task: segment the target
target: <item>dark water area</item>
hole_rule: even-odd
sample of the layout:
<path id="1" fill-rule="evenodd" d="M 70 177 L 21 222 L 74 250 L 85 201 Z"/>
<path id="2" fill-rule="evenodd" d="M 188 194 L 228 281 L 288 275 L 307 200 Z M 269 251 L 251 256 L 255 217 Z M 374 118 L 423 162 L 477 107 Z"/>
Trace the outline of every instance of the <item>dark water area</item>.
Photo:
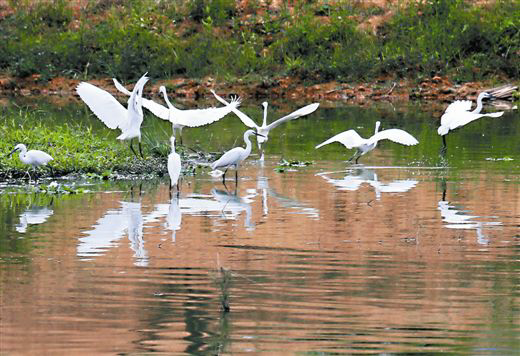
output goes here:
<path id="1" fill-rule="evenodd" d="M 70 195 L 37 194 L 26 186 L 0 185 L 0 239 L 1 353 L 10 354 L 243 354 L 461 353 L 465 354 L 514 355 L 520 348 L 520 114 L 514 110 L 497 119 L 484 118 L 449 134 L 446 157 L 439 156 L 441 145 L 433 112 L 416 104 L 404 107 L 383 104 L 367 108 L 322 105 L 312 116 L 292 121 L 271 131 L 262 162 L 257 149 L 240 170 L 238 187 L 231 179 L 225 186 L 206 169 L 183 179 L 180 195 L 170 197 L 167 178 L 105 182 L 56 180 L 56 184 L 81 186 L 87 192 Z M 354 127 L 363 138 L 371 135 L 378 119 L 384 128 L 403 128 L 421 142 L 411 148 L 383 140 L 356 165 L 344 162 L 354 153 L 335 143 L 315 151 L 314 146 L 335 134 Z M 182 133 L 186 146 L 209 151 L 222 151 L 241 144 L 245 127 L 232 115 L 207 128 L 187 129 Z M 58 111 L 42 106 L 42 121 L 84 120 L 112 140 L 112 133 L 95 122 L 83 108 L 72 105 Z M 147 116 L 143 130 L 150 140 L 168 140 L 170 125 Z M 269 122 L 300 107 L 273 103 Z M 312 162 L 307 166 L 279 167 L 281 159 Z M 246 106 L 244 110 L 260 123 L 260 106 Z"/>

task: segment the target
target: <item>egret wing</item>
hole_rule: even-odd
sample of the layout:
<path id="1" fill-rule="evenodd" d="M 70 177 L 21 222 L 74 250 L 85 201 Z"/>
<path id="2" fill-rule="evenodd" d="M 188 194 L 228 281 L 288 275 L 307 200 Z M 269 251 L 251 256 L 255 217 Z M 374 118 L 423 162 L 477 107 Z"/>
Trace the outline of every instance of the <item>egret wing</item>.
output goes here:
<path id="1" fill-rule="evenodd" d="M 387 139 L 407 146 L 414 145 L 418 144 L 418 140 L 416 139 L 410 134 L 403 130 L 399 129 L 387 129 L 389 130 L 384 130 L 377 133 L 371 137 L 368 141 L 369 145 L 370 144 L 374 143 L 380 140 Z"/>
<path id="2" fill-rule="evenodd" d="M 118 82 L 116 78 L 113 78 L 113 81 L 115 86 L 117 90 L 125 94 L 126 95 L 130 96 L 131 94 L 131 92 L 124 87 L 120 82 Z"/>
<path id="3" fill-rule="evenodd" d="M 472 106 L 472 101 L 466 100 L 458 100 L 452 103 L 446 108 L 445 113 L 454 112 L 466 111 L 470 111 Z"/>
<path id="4" fill-rule="evenodd" d="M 273 122 L 267 126 L 267 129 L 270 130 L 287 121 L 292 120 L 298 118 L 302 116 L 308 115 L 315 111 L 318 107 L 320 103 L 313 103 L 297 110 L 288 115 L 285 116 Z"/>
<path id="5" fill-rule="evenodd" d="M 240 103 L 240 99 L 237 98 L 232 100 L 228 105 L 224 107 L 186 110 L 175 110 L 174 114 L 177 122 L 185 126 L 192 127 L 197 127 L 209 124 L 219 120 L 225 116 L 238 107 Z"/>
<path id="6" fill-rule="evenodd" d="M 320 144 L 315 147 L 316 149 L 333 142 L 338 142 L 344 145 L 348 149 L 356 148 L 363 144 L 366 140 L 361 137 L 355 130 L 352 129 L 347 131 L 342 132 L 332 137 Z"/>
<path id="7" fill-rule="evenodd" d="M 245 125 L 249 127 L 254 129 L 258 129 L 258 127 L 252 119 L 242 112 L 236 108 L 234 108 L 230 110 L 233 111 L 240 119 Z M 212 90 L 211 91 L 212 93 L 218 101 L 225 105 L 231 105 L 226 100 L 219 96 Z"/>
<path id="8" fill-rule="evenodd" d="M 142 106 L 149 110 L 153 114 L 158 117 L 164 120 L 169 121 L 169 112 L 168 108 L 150 99 L 142 98 Z M 129 96 L 131 95 L 131 92 L 128 90 L 120 83 L 114 78 L 113 79 L 114 84 L 117 90 Z"/>
<path id="9" fill-rule="evenodd" d="M 110 93 L 87 82 L 81 82 L 76 89 L 77 92 L 80 97 L 100 120 L 108 127 L 112 129 L 121 128 L 125 126 L 127 122 L 127 111 Z"/>
<path id="10" fill-rule="evenodd" d="M 488 116 L 495 118 L 502 116 L 503 112 L 499 112 L 483 114 L 474 114 L 470 112 L 461 112 L 456 114 L 451 112 L 450 115 L 447 119 L 447 125 L 450 130 L 455 130 L 454 129 L 465 125 L 469 123 L 482 117 Z M 442 124 L 442 117 L 441 122 Z M 444 114 L 443 117 L 444 119 Z"/>

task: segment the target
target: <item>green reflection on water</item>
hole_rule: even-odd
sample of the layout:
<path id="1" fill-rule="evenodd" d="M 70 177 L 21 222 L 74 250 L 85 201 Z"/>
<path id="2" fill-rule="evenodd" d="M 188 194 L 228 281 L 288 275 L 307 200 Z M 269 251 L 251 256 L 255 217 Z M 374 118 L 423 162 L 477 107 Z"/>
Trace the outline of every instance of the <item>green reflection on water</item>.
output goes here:
<path id="1" fill-rule="evenodd" d="M 347 105 L 331 107 L 323 102 L 318 110 L 309 116 L 285 123 L 272 131 L 265 147 L 266 154 L 301 160 L 348 160 L 355 150 L 347 150 L 337 142 L 315 150 L 315 145 L 340 132 L 354 128 L 363 138 L 373 135 L 376 120 L 382 122 L 382 129 L 401 128 L 415 136 L 420 142 L 417 146 L 407 147 L 387 141 L 381 141 L 375 151 L 361 158 L 359 163 L 374 164 L 380 160 L 377 155 L 385 157 L 384 163 L 391 165 L 432 166 L 448 166 L 458 168 L 471 168 L 496 169 L 506 173 L 518 170 L 520 153 L 520 112 L 510 110 L 498 119 L 483 118 L 447 135 L 448 150 L 445 158 L 440 157 L 441 139 L 436 132 L 439 122 L 439 114 L 426 104 L 414 103 L 395 106 L 389 103 L 376 103 L 367 108 Z M 2 109 L 2 118 L 15 117 L 18 110 L 37 110 L 37 119 L 49 126 L 76 123 L 85 124 L 93 128 L 93 132 L 102 135 L 108 140 L 115 139 L 120 132 L 108 129 L 94 117 L 86 106 L 73 100 L 59 106 L 42 99 L 36 99 L 27 104 L 13 101 Z M 243 145 L 242 135 L 246 128 L 235 115 L 230 115 L 209 126 L 183 130 L 184 144 L 194 149 L 212 152 L 221 152 L 238 145 Z M 171 129 L 170 124 L 155 117 L 145 110 L 145 119 L 142 126 L 144 144 L 154 147 L 167 144 Z M 273 121 L 308 103 L 291 103 L 282 107 L 274 103 L 268 108 L 268 123 Z M 262 109 L 259 103 L 248 99 L 240 109 L 260 124 L 262 117 Z M 185 108 L 206 107 L 214 102 L 197 102 L 178 105 Z M 256 144 L 252 153 L 258 155 Z"/>

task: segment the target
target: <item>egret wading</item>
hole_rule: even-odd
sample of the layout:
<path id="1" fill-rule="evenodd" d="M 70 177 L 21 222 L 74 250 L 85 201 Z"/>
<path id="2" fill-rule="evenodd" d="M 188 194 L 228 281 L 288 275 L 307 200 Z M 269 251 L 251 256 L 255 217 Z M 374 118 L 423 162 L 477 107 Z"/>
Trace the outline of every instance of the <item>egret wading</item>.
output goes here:
<path id="1" fill-rule="evenodd" d="M 471 111 L 472 101 L 468 100 L 458 100 L 450 104 L 446 109 L 444 113 L 441 117 L 441 124 L 438 129 L 438 134 L 442 136 L 443 144 L 443 152 L 446 152 L 446 135 L 451 131 L 457 128 L 465 125 L 484 116 L 495 118 L 502 116 L 504 112 L 499 112 L 483 114 L 480 113 L 483 107 L 482 99 L 493 99 L 492 95 L 486 92 L 479 93 L 477 100 L 477 105 L 475 109 Z"/>
<path id="2" fill-rule="evenodd" d="M 231 112 L 233 108 L 237 108 L 240 104 L 241 100 L 237 97 L 224 107 L 215 108 L 215 107 L 200 109 L 182 110 L 175 107 L 168 98 L 165 86 L 161 86 L 159 90 L 163 97 L 167 105 L 166 107 L 152 100 L 143 98 L 143 106 L 155 115 L 163 120 L 172 122 L 173 136 L 179 130 L 180 142 L 182 145 L 182 130 L 185 126 L 190 127 L 198 127 L 210 124 L 219 120 Z M 131 95 L 131 92 L 129 91 L 114 78 L 113 81 L 117 89 L 121 92 L 127 95 Z"/>
<path id="3" fill-rule="evenodd" d="M 177 194 L 179 194 L 180 189 L 179 184 L 180 184 L 179 180 L 181 169 L 181 161 L 180 156 L 175 150 L 175 136 L 171 136 L 170 140 L 171 144 L 171 152 L 168 156 L 168 161 L 167 165 L 168 171 L 170 178 L 170 193 L 173 186 L 176 185 L 177 187 Z"/>
<path id="4" fill-rule="evenodd" d="M 143 88 L 149 79 L 145 74 L 139 79 L 132 92 L 128 101 L 128 107 L 125 109 L 110 93 L 87 82 L 81 82 L 76 89 L 77 93 L 92 111 L 105 125 L 111 129 L 115 129 L 119 128 L 122 132 L 116 139 L 130 141 L 130 148 L 136 157 L 138 156 L 133 147 L 132 142 L 134 138 L 138 138 L 138 146 L 141 157 L 144 158 L 141 146 L 141 133 L 140 128 L 143 120 L 142 101 Z"/>
<path id="5" fill-rule="evenodd" d="M 259 126 L 248 116 L 236 108 L 231 109 L 246 126 L 255 130 L 261 135 L 257 139 L 259 149 L 262 144 L 266 142 L 268 139 L 269 132 L 276 127 L 285 122 L 296 119 L 302 116 L 308 115 L 314 112 L 319 107 L 319 103 L 310 104 L 295 111 L 267 125 L 267 111 L 268 105 L 267 101 L 262 103 L 264 109 L 263 118 L 263 122 L 261 126 Z M 226 100 L 219 96 L 212 90 L 211 91 L 216 99 L 225 105 L 231 105 Z"/>
<path id="6" fill-rule="evenodd" d="M 36 173 L 36 168 L 40 166 L 45 165 L 53 159 L 50 155 L 45 152 L 38 150 L 27 150 L 27 147 L 23 144 L 17 144 L 11 152 L 6 156 L 10 157 L 14 152 L 19 151 L 19 157 L 21 161 L 25 164 L 33 166 L 35 177 L 35 182 L 37 178 Z M 29 171 L 26 172 L 29 176 L 29 182 L 31 178 Z M 49 167 L 51 170 L 51 174 L 53 174 L 51 165 Z"/>
<path id="7" fill-rule="evenodd" d="M 235 182 L 238 182 L 238 169 L 240 164 L 250 155 L 252 147 L 251 142 L 249 138 L 252 134 L 261 137 L 264 136 L 258 133 L 253 130 L 248 130 L 244 133 L 243 138 L 246 144 L 246 148 L 236 147 L 226 152 L 216 161 L 210 166 L 214 170 L 225 167 L 225 170 L 222 176 L 222 180 L 225 185 L 225 175 L 230 166 L 234 166 L 235 170 Z"/>
<path id="8" fill-rule="evenodd" d="M 367 139 L 360 137 L 358 133 L 353 129 L 339 133 L 320 144 L 315 147 L 316 149 L 333 142 L 338 142 L 344 145 L 348 149 L 357 148 L 356 153 L 348 160 L 351 161 L 354 159 L 356 164 L 361 156 L 373 150 L 379 141 L 385 139 L 408 146 L 418 144 L 418 141 L 411 135 L 405 131 L 400 129 L 390 129 L 379 131 L 381 122 L 377 120 L 374 135 Z"/>

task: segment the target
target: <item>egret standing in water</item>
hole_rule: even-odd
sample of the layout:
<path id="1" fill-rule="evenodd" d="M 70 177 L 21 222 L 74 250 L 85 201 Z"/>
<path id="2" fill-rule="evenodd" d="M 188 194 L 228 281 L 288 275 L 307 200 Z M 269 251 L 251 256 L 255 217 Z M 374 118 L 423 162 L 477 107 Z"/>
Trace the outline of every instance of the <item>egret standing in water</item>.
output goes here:
<path id="1" fill-rule="evenodd" d="M 472 101 L 468 100 L 458 100 L 450 104 L 445 111 L 441 118 L 441 124 L 438 130 L 438 134 L 443 138 L 443 151 L 446 151 L 446 136 L 448 132 L 471 122 L 485 116 L 496 118 L 502 116 L 504 112 L 499 112 L 484 114 L 480 114 L 483 107 L 482 100 L 485 99 L 493 99 L 492 95 L 486 92 L 479 93 L 477 100 L 477 105 L 475 109 L 471 111 L 470 110 L 472 106 Z"/>
<path id="2" fill-rule="evenodd" d="M 133 138 L 137 138 L 141 158 L 144 158 L 141 146 L 141 133 L 140 128 L 143 120 L 142 101 L 143 88 L 149 79 L 145 74 L 139 79 L 132 92 L 128 101 L 128 108 L 126 109 L 108 92 L 89 83 L 85 82 L 81 82 L 76 89 L 79 96 L 102 122 L 111 129 L 119 128 L 122 132 L 116 139 L 130 141 L 130 148 L 137 158 L 137 154 L 132 145 Z"/>
<path id="3" fill-rule="evenodd" d="M 241 163 L 250 155 L 252 147 L 251 142 L 248 136 L 255 135 L 260 137 L 264 136 L 252 130 L 248 130 L 244 133 L 243 137 L 246 144 L 246 148 L 236 147 L 226 152 L 216 161 L 210 166 L 214 170 L 225 167 L 222 180 L 225 186 L 225 175 L 230 166 L 234 166 L 235 170 L 235 182 L 238 182 L 238 168 Z"/>
<path id="4" fill-rule="evenodd" d="M 180 156 L 175 150 L 175 136 L 171 136 L 170 140 L 171 144 L 171 152 L 168 156 L 168 161 L 167 165 L 168 171 L 170 178 L 170 194 L 173 185 L 177 185 L 177 194 L 179 194 L 180 189 L 179 184 L 180 184 L 179 180 L 181 169 L 181 161 Z"/>
<path id="5" fill-rule="evenodd" d="M 316 149 L 333 142 L 338 142 L 344 145 L 348 149 L 356 148 L 357 152 L 348 160 L 351 161 L 355 158 L 355 163 L 357 164 L 360 157 L 374 149 L 379 141 L 385 139 L 408 146 L 418 144 L 418 141 L 411 135 L 405 131 L 400 129 L 388 129 L 379 132 L 381 122 L 377 120 L 374 135 L 367 139 L 361 138 L 356 131 L 352 129 L 338 134 L 320 144 L 315 147 Z"/>
<path id="6" fill-rule="evenodd" d="M 17 144 L 11 152 L 6 156 L 9 157 L 16 151 L 20 151 L 19 157 L 21 161 L 25 164 L 32 165 L 35 172 L 35 178 L 36 176 L 36 168 L 40 166 L 45 165 L 53 159 L 50 155 L 45 152 L 38 150 L 27 150 L 27 147 L 23 144 Z M 29 171 L 27 173 L 29 176 L 29 182 L 31 178 Z M 52 167 L 48 166 L 50 167 L 52 173 Z"/>
<path id="7" fill-rule="evenodd" d="M 270 131 L 281 124 L 287 122 L 287 121 L 296 119 L 302 116 L 308 115 L 315 111 L 318 107 L 319 103 L 310 104 L 295 111 L 267 125 L 267 111 L 268 105 L 267 101 L 262 103 L 264 109 L 262 126 L 258 126 L 251 118 L 236 108 L 232 108 L 232 110 L 240 119 L 245 125 L 251 128 L 256 130 L 260 135 L 257 140 L 259 149 L 262 144 L 268 140 L 268 136 Z M 226 100 L 219 96 L 212 90 L 211 91 L 216 99 L 225 105 L 232 105 L 226 101 Z"/>
<path id="8" fill-rule="evenodd" d="M 159 90 L 163 97 L 167 105 L 167 107 L 156 102 L 155 101 L 143 98 L 143 106 L 150 111 L 156 116 L 164 120 L 170 121 L 172 123 L 173 135 L 176 135 L 176 131 L 179 130 L 180 142 L 182 145 L 182 130 L 185 126 L 190 127 L 198 127 L 210 124 L 219 120 L 229 114 L 232 110 L 240 105 L 240 98 L 235 98 L 228 104 L 224 107 L 215 108 L 215 107 L 200 109 L 182 110 L 177 108 L 169 101 L 165 87 L 161 86 Z M 127 95 L 131 95 L 130 91 L 129 91 L 114 78 L 113 81 L 117 89 L 121 92 Z"/>

